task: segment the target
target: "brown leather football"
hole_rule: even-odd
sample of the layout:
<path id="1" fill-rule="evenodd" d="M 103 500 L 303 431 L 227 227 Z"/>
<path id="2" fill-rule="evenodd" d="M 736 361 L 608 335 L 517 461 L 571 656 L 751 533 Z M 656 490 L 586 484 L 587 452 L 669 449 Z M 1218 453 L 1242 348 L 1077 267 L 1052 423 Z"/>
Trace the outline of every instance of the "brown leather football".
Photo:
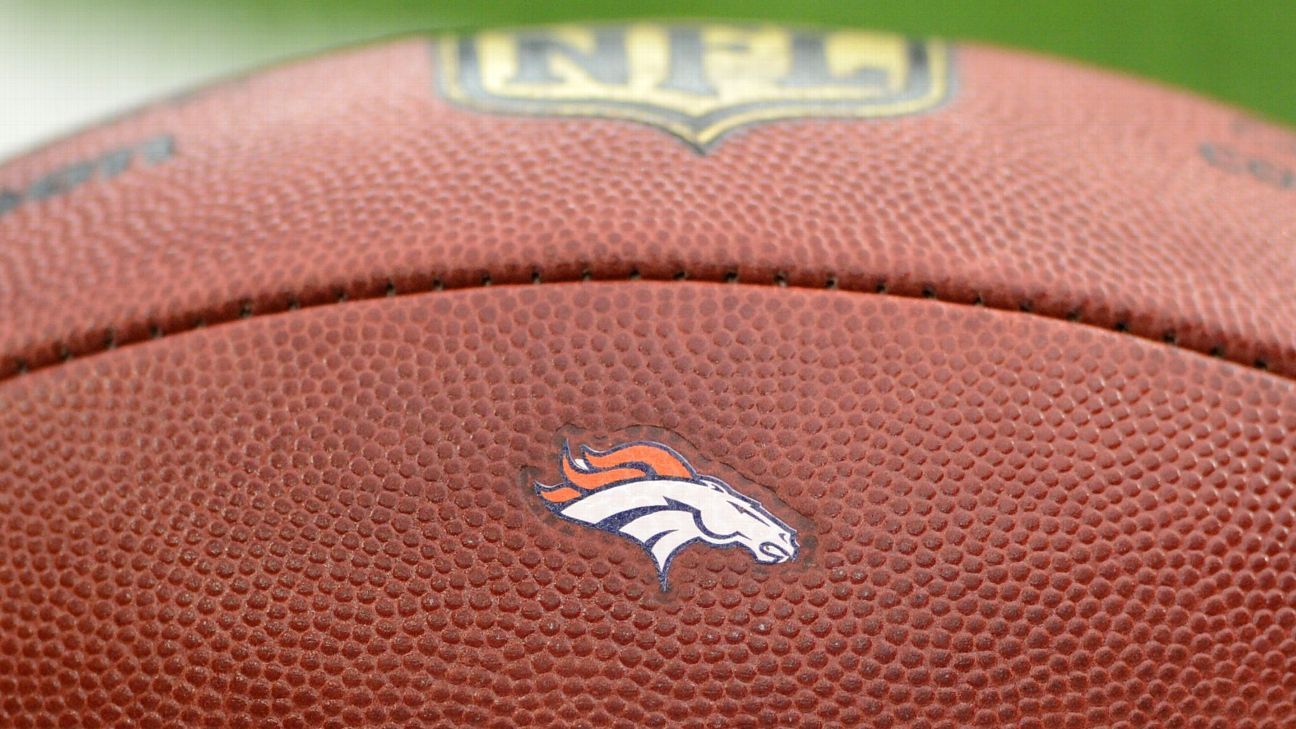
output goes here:
<path id="1" fill-rule="evenodd" d="M 1209 101 L 1101 71 L 1001 50 L 865 32 L 743 24 L 640 23 L 495 31 L 385 43 L 294 63 L 156 104 L 5 164 L 0 178 L 0 725 L 37 726 L 1277 727 L 1296 725 L 1296 134 Z"/>

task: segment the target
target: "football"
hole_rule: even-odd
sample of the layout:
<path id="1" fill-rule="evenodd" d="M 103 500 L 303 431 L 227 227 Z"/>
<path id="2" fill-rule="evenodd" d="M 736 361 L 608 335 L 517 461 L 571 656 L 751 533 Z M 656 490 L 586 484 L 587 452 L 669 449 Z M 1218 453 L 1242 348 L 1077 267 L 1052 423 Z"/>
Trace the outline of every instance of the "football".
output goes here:
<path id="1" fill-rule="evenodd" d="M 1224 105 L 1106 71 L 990 47 L 858 30 L 751 23 L 639 22 L 500 29 L 393 40 L 275 67 L 143 107 L 0 165 L 0 723 L 5 726 L 570 727 L 1296 727 L 1296 134 Z"/>

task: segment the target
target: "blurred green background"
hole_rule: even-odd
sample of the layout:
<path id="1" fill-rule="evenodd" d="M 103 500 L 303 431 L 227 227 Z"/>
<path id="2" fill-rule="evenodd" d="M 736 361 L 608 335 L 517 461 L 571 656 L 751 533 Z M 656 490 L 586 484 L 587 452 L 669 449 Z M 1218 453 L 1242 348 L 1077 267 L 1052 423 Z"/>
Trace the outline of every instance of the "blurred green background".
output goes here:
<path id="1" fill-rule="evenodd" d="M 125 107 L 272 61 L 372 38 L 423 30 L 578 19 L 656 16 L 755 18 L 864 26 L 988 42 L 1067 56 L 1171 83 L 1249 108 L 1271 118 L 1296 123 L 1296 0 L 1034 0 L 937 0 L 929 2 L 868 2 L 848 0 L 653 0 L 617 2 L 610 0 L 418 2 L 391 0 L 0 0 L 0 158 Z"/>

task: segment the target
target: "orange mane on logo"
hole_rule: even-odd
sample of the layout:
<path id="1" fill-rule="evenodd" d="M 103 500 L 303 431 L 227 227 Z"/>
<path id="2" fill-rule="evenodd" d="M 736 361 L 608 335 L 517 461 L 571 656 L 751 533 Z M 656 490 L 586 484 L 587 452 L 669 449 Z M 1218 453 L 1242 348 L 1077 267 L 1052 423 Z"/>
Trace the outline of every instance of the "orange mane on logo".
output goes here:
<path id="1" fill-rule="evenodd" d="M 667 447 L 652 443 L 632 442 L 603 451 L 597 451 L 585 446 L 579 446 L 580 458 L 574 458 L 568 445 L 564 445 L 561 463 L 563 482 L 549 486 L 537 483 L 537 490 L 542 497 L 552 503 L 564 503 L 574 500 L 591 491 L 626 482 L 655 478 L 696 479 L 697 473 L 679 454 Z"/>

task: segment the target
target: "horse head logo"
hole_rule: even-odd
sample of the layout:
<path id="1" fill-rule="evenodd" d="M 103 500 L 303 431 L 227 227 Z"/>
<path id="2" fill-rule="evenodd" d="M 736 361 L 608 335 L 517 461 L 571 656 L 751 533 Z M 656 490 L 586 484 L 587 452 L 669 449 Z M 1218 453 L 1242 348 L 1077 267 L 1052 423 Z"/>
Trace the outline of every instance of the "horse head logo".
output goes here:
<path id="1" fill-rule="evenodd" d="M 697 541 L 716 547 L 738 546 L 748 550 L 758 563 L 772 564 L 792 561 L 799 553 L 795 530 L 765 509 L 759 502 L 740 493 L 718 478 L 697 473 L 690 464 L 674 450 L 657 442 L 637 441 L 598 451 L 582 446 L 577 457 L 565 444 L 561 458 L 562 481 L 551 486 L 535 482 L 535 490 L 552 512 L 568 520 L 625 537 L 638 543 L 653 558 L 662 590 L 668 590 L 667 576 L 671 561 L 682 548 Z"/>

